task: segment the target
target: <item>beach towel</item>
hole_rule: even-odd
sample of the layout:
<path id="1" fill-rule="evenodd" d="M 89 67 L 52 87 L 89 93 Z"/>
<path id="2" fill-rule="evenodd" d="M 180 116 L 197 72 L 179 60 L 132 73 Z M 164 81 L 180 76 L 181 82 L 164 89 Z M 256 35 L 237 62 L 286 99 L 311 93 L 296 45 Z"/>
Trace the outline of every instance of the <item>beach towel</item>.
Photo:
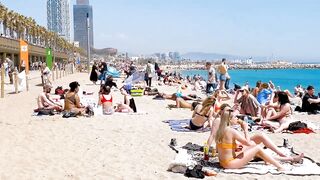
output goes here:
<path id="1" fill-rule="evenodd" d="M 312 175 L 320 175 L 320 163 L 316 163 L 315 161 L 308 157 L 303 157 L 303 163 L 299 164 L 282 163 L 287 170 L 288 171 L 281 172 L 277 171 L 273 165 L 266 165 L 264 161 L 252 161 L 242 168 L 238 169 L 225 169 L 220 166 L 219 162 L 217 157 L 211 157 L 209 161 L 203 161 L 203 153 L 199 152 L 194 152 L 186 154 L 186 150 L 177 147 L 179 160 L 178 161 L 174 161 L 170 164 L 169 168 L 180 166 L 179 170 L 185 170 L 184 168 L 194 164 L 195 161 L 206 169 L 213 170 L 216 172 L 230 173 L 237 174 L 257 174 L 261 175 L 269 173 L 276 175 L 279 174 L 283 174 L 299 176 Z M 281 151 L 288 156 L 296 154 L 292 149 L 281 147 Z M 272 151 L 266 148 L 266 152 L 269 154 L 276 154 Z M 183 168 L 181 168 L 181 164 Z M 192 156 L 192 158 L 189 157 Z"/>
<path id="2" fill-rule="evenodd" d="M 179 132 L 205 132 L 210 131 L 210 128 L 209 127 L 205 128 L 202 128 L 198 130 L 192 130 L 187 127 L 189 127 L 189 123 L 191 119 L 185 119 L 181 120 L 171 120 L 163 121 L 164 123 L 168 123 L 171 129 L 171 130 Z"/>
<path id="3" fill-rule="evenodd" d="M 281 172 L 277 171 L 276 167 L 270 164 L 266 165 L 264 161 L 252 161 L 242 168 L 238 169 L 225 169 L 221 167 L 220 166 L 218 162 L 218 158 L 216 157 L 210 160 L 211 163 L 206 163 L 210 165 L 209 168 L 213 168 L 215 170 L 220 168 L 220 172 L 228 173 L 241 174 L 261 174 L 261 175 L 269 173 L 276 175 L 279 174 L 283 174 L 300 176 L 309 175 L 320 175 L 320 164 L 315 162 L 311 158 L 307 157 L 303 157 L 303 163 L 296 163 L 292 164 L 288 162 L 281 162 L 287 171 Z M 290 156 L 298 154 L 294 152 L 292 148 L 288 148 L 282 147 L 280 149 L 286 156 Z M 276 156 L 274 152 L 269 149 L 265 149 L 265 151 L 269 154 Z M 205 166 L 207 164 L 205 163 L 200 163 Z M 202 159 L 199 161 L 203 161 Z"/>

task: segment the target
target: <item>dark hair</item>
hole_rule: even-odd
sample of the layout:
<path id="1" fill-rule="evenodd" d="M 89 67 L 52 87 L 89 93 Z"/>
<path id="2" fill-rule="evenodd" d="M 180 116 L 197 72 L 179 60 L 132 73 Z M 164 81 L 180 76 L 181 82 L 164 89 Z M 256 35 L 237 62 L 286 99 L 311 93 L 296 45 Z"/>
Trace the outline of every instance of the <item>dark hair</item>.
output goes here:
<path id="1" fill-rule="evenodd" d="M 72 92 L 74 92 L 77 87 L 81 85 L 76 81 L 73 81 L 75 82 L 71 82 L 69 85 L 71 93 Z"/>
<path id="2" fill-rule="evenodd" d="M 310 90 L 312 90 L 315 88 L 313 86 L 309 85 L 307 88 L 308 92 Z"/>
<path id="3" fill-rule="evenodd" d="M 224 58 L 222 58 L 222 62 L 225 62 L 227 60 Z"/>
<path id="4" fill-rule="evenodd" d="M 206 62 L 206 65 L 209 66 L 211 65 L 211 62 Z"/>
<path id="5" fill-rule="evenodd" d="M 193 102 L 191 106 L 192 106 L 191 109 L 192 110 L 193 110 L 197 107 L 196 106 L 200 104 L 199 102 Z"/>
<path id="6" fill-rule="evenodd" d="M 287 94 L 285 92 L 281 91 L 282 92 L 278 92 L 278 103 L 279 101 L 280 105 L 283 105 L 287 103 L 290 103 L 289 98 Z"/>
<path id="7" fill-rule="evenodd" d="M 101 87 L 102 94 L 106 94 L 107 95 L 111 92 L 111 88 L 109 86 L 105 86 L 105 85 Z"/>
<path id="8" fill-rule="evenodd" d="M 262 80 L 260 80 L 256 82 L 256 87 L 258 87 L 259 88 L 262 82 L 260 81 Z"/>

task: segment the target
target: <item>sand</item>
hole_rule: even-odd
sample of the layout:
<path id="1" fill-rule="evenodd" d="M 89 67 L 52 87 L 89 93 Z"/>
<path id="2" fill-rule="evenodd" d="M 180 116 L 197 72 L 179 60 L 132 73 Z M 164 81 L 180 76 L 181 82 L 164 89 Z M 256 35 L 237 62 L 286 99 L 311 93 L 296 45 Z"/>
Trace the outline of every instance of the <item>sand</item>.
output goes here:
<path id="1" fill-rule="evenodd" d="M 89 118 L 83 117 L 68 119 L 63 119 L 61 115 L 37 117 L 32 115 L 32 111 L 36 108 L 36 98 L 43 88 L 35 85 L 40 84 L 39 72 L 31 72 L 30 91 L 17 94 L 6 94 L 4 99 L 0 99 L 0 159 L 0 179 L 187 179 L 182 174 L 178 174 L 167 171 L 168 166 L 175 156 L 175 152 L 168 147 L 171 138 L 176 138 L 179 145 L 183 145 L 190 141 L 202 145 L 210 133 L 180 133 L 171 131 L 167 124 L 162 122 L 163 120 L 188 118 L 192 115 L 190 110 L 174 109 L 168 109 L 166 104 L 174 104 L 174 101 L 160 100 L 152 100 L 152 96 L 135 97 L 138 110 L 142 109 L 149 113 L 144 115 L 129 115 L 117 114 L 110 116 L 100 116 Z M 318 131 L 317 134 L 273 134 L 269 135 L 278 145 L 282 145 L 282 138 L 288 138 L 297 152 L 304 152 L 306 156 L 312 157 L 315 161 L 320 162 L 319 140 L 320 136 Z M 97 98 L 99 86 L 91 84 L 87 73 L 76 73 L 53 82 L 54 87 L 61 85 L 66 89 L 70 82 L 76 80 L 80 83 L 83 90 L 94 91 L 93 97 Z M 273 178 L 282 179 L 316 179 L 320 176 L 307 176 L 303 177 L 282 175 L 237 175 L 220 173 L 216 178 L 225 179 L 269 179 Z M 319 116 L 297 115 L 297 119 L 306 119 L 315 122 L 319 121 Z M 169 92 L 174 92 L 176 88 L 159 86 L 160 91 Z M 122 101 L 122 97 L 119 92 L 115 92 L 114 102 Z"/>

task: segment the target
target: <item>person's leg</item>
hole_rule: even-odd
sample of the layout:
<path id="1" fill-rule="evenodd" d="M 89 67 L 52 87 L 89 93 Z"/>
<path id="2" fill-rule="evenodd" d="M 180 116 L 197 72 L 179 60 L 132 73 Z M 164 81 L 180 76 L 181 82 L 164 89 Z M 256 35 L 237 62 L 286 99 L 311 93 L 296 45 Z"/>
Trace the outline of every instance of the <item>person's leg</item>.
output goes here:
<path id="1" fill-rule="evenodd" d="M 283 120 L 281 121 L 280 122 L 280 126 L 276 129 L 272 131 L 275 133 L 279 133 L 283 131 L 284 130 L 288 129 L 289 125 L 290 125 L 291 121 L 286 120 L 288 121 Z"/>
<path id="2" fill-rule="evenodd" d="M 228 90 L 229 89 L 229 85 L 230 79 L 226 79 L 225 84 L 225 89 Z"/>
<path id="3" fill-rule="evenodd" d="M 267 128 L 268 127 L 275 129 L 278 129 L 280 127 L 280 123 L 278 122 L 266 120 L 264 121 L 263 122 L 263 126 L 264 124 Z"/>
<path id="4" fill-rule="evenodd" d="M 288 162 L 300 162 L 304 156 L 304 153 L 301 153 L 301 154 L 289 157 L 274 157 L 276 160 Z"/>
<path id="5" fill-rule="evenodd" d="M 149 87 L 151 87 L 152 79 L 152 77 L 149 77 Z"/>
<path id="6" fill-rule="evenodd" d="M 257 144 L 263 143 L 262 144 L 276 153 L 280 156 L 282 157 L 286 157 L 285 156 L 279 149 L 271 140 L 269 137 L 264 134 L 257 134 L 253 136 L 249 139 L 255 142 Z"/>
<path id="7" fill-rule="evenodd" d="M 206 93 L 210 93 L 210 89 L 212 86 L 211 82 L 210 84 L 209 82 L 206 87 Z"/>
<path id="8" fill-rule="evenodd" d="M 258 156 L 264 160 L 264 161 L 273 165 L 277 167 L 278 170 L 284 170 L 283 166 L 277 161 L 274 158 L 267 154 L 265 152 L 259 145 L 255 145 L 257 146 L 252 146 L 244 151 L 244 152 L 238 155 L 237 158 L 229 162 L 227 166 L 224 168 L 236 169 L 240 168 L 247 164 L 250 161 L 256 156 Z"/>

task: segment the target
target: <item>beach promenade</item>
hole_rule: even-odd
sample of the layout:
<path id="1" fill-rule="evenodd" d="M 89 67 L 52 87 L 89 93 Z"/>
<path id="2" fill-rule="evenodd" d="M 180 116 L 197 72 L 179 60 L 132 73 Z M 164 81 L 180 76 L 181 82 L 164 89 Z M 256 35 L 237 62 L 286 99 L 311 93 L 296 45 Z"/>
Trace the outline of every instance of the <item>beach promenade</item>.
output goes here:
<path id="1" fill-rule="evenodd" d="M 119 114 L 108 116 L 96 116 L 89 118 L 84 117 L 64 119 L 62 115 L 48 116 L 32 116 L 33 111 L 36 107 L 36 97 L 42 90 L 42 86 L 35 86 L 41 82 L 40 75 L 33 74 L 30 83 L 30 91 L 17 94 L 11 94 L 0 100 L 0 159 L 0 179 L 188 179 L 181 174 L 172 173 L 167 171 L 168 165 L 174 158 L 176 153 L 168 147 L 171 138 L 176 138 L 179 146 L 190 142 L 202 145 L 207 139 L 210 133 L 179 133 L 171 131 L 168 125 L 161 121 L 173 119 L 177 120 L 191 117 L 191 111 L 184 109 L 171 109 L 166 108 L 168 104 L 172 104 L 175 102 L 163 100 L 152 100 L 152 96 L 144 96 L 135 98 L 138 111 L 145 112 L 137 115 Z M 287 138 L 297 152 L 303 152 L 314 160 L 320 163 L 319 131 L 315 134 L 268 134 L 277 145 L 282 145 L 283 138 Z M 87 73 L 76 73 L 54 81 L 53 87 L 60 85 L 67 89 L 69 83 L 76 80 L 81 84 L 80 88 L 85 91 L 94 91 L 92 98 L 97 99 L 99 86 L 91 84 Z M 222 179 L 319 179 L 319 176 L 311 176 L 263 175 L 257 175 L 247 174 L 239 175 L 219 173 L 217 178 Z M 297 119 L 318 122 L 320 117 L 316 115 L 293 115 Z M 175 93 L 176 87 L 158 86 L 159 92 Z M 114 103 L 122 101 L 122 97 L 118 90 L 114 94 Z M 216 179 L 208 177 L 205 179 Z"/>

